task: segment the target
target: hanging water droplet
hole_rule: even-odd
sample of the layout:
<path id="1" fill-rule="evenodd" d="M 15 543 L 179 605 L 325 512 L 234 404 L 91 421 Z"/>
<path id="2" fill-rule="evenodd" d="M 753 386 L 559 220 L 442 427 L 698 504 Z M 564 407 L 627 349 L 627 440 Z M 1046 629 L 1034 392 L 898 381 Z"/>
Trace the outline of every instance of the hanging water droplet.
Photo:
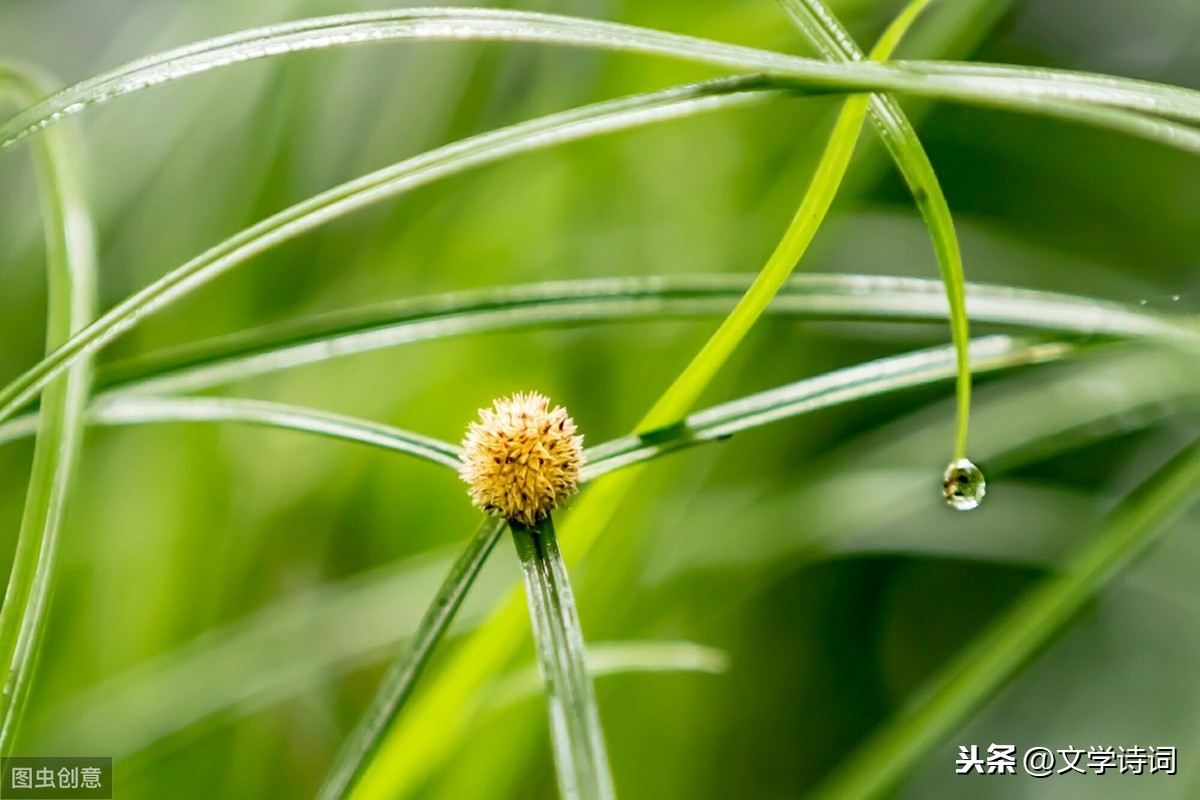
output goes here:
<path id="1" fill-rule="evenodd" d="M 968 459 L 964 458 L 951 462 L 947 467 L 944 474 L 943 491 L 947 504 L 956 510 L 965 511 L 975 509 L 982 501 L 986 493 L 986 483 L 983 474 L 975 464 Z"/>

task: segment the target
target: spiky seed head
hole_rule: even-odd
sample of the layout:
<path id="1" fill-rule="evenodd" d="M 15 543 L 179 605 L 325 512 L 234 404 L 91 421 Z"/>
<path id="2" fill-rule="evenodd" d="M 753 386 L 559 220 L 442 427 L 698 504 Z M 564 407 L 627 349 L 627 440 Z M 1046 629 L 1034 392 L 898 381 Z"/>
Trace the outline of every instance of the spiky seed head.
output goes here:
<path id="1" fill-rule="evenodd" d="M 473 503 L 485 511 L 498 513 L 508 519 L 531 526 L 540 523 L 548 513 L 577 491 L 580 468 L 583 462 L 582 439 L 573 420 L 562 406 L 549 407 L 549 398 L 531 391 L 496 400 L 491 408 L 479 409 L 480 420 L 470 424 L 463 444 L 465 450 L 460 475 L 469 486 L 468 490 Z"/>

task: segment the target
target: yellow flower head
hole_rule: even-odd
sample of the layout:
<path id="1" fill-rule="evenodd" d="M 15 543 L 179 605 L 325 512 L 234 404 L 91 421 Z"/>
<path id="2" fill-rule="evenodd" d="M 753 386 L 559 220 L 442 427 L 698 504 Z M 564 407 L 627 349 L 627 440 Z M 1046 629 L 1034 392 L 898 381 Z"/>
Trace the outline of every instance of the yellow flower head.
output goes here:
<path id="1" fill-rule="evenodd" d="M 498 512 L 507 519 L 532 526 L 539 523 L 566 498 L 576 492 L 582 459 L 582 436 L 576 435 L 576 424 L 560 405 L 550 409 L 548 398 L 533 391 L 496 400 L 491 409 L 480 409 L 480 421 L 471 423 L 464 441 L 465 450 L 460 475 L 469 486 L 469 493 L 473 503 L 484 510 Z"/>

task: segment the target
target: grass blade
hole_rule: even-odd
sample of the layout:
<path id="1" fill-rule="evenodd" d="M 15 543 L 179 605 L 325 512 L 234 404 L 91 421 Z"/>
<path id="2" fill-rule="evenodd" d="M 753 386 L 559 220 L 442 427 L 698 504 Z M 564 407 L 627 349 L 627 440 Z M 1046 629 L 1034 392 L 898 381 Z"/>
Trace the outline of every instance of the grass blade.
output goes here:
<path id="1" fill-rule="evenodd" d="M 1158 540 L 1168 525 L 1200 499 L 1200 444 L 1193 444 L 1153 475 L 1113 515 L 1094 539 L 1081 547 L 1060 573 L 1051 576 L 1025 595 L 960 655 L 952 664 L 877 733 L 815 792 L 814 797 L 824 800 L 879 797 L 888 791 L 912 768 L 918 759 L 959 725 L 967 715 L 1009 681 L 1051 638 L 1065 627 L 1084 604 Z"/>
<path id="2" fill-rule="evenodd" d="M 391 40 L 489 40 L 534 42 L 625 51 L 676 58 L 732 69 L 785 76 L 812 89 L 831 91 L 903 92 L 946 100 L 1049 115 L 1119 129 L 1153 138 L 1162 137 L 1162 129 L 1137 128 L 1122 116 L 1094 117 L 1083 113 L 1089 103 L 1200 122 L 1200 93 L 1187 89 L 1113 77 L 1065 71 L 993 65 L 963 65 L 933 62 L 917 62 L 836 64 L 631 26 L 556 15 L 488 9 L 405 9 L 308 19 L 234 33 L 139 59 L 67 88 L 13 117 L 0 127 L 0 149 L 92 105 L 176 79 L 241 62 L 308 50 Z"/>
<path id="3" fill-rule="evenodd" d="M 88 420 L 91 424 L 112 425 L 193 422 L 246 424 L 305 432 L 334 439 L 377 447 L 390 451 L 404 453 L 455 470 L 460 466 L 461 448 L 453 444 L 372 421 L 279 403 L 229 398 L 165 398 L 130 396 L 97 401 L 89 411 Z"/>
<path id="4" fill-rule="evenodd" d="M 753 279 L 740 273 L 557 281 L 425 297 L 316 316 L 184 346 L 101 367 L 97 379 L 103 397 L 113 393 L 172 394 L 202 390 L 298 366 L 418 341 L 510 328 L 728 314 Z M 1185 318 L 1158 314 L 1138 305 L 1125 305 L 1070 295 L 972 283 L 964 289 L 970 314 L 981 322 L 1075 335 L 1157 339 L 1192 347 L 1200 342 L 1200 329 Z M 941 283 L 915 278 L 804 273 L 790 276 L 764 313 L 823 319 L 944 321 L 948 315 Z"/>
<path id="5" fill-rule="evenodd" d="M 449 573 L 401 656 L 388 671 L 378 693 L 357 729 L 351 735 L 339 754 L 318 796 L 323 800 L 346 797 L 362 770 L 375 754 L 383 733 L 404 704 L 437 645 L 446 632 L 464 598 L 505 527 L 504 521 L 488 519 L 483 523 Z"/>
<path id="6" fill-rule="evenodd" d="M 260 253 L 349 212 L 453 174 L 522 153 L 591 136 L 711 110 L 755 102 L 787 94 L 761 78 L 714 81 L 623 98 L 552 115 L 482 134 L 427 152 L 343 184 L 275 214 L 205 252 L 118 304 L 0 392 L 0 421 L 7 419 L 75 361 L 101 348 L 152 315 L 210 281 Z"/>
<path id="7" fill-rule="evenodd" d="M 705 442 L 716 441 L 761 425 L 846 402 L 861 400 L 875 393 L 954 377 L 957 373 L 957 354 L 954 348 L 939 347 L 852 366 L 717 405 L 691 415 L 680 424 L 651 439 L 637 435 L 627 436 L 591 448 L 581 477 L 589 481 L 616 470 Z M 1057 360 L 1073 351 L 1071 346 L 1060 343 L 1030 344 L 1003 335 L 974 339 L 969 349 L 971 370 L 982 372 Z"/>
<path id="8" fill-rule="evenodd" d="M 662 395 L 637 426 L 637 431 L 644 434 L 673 426 L 688 412 L 765 310 L 803 256 L 829 210 L 846 173 L 865 120 L 869 97 L 857 95 L 846 100 L 799 208 L 780 241 L 746 293 L 683 371 Z M 881 38 L 875 54 L 883 61 L 887 58 L 928 0 L 913 0 L 897 18 Z"/>
<path id="9" fill-rule="evenodd" d="M 536 529 L 513 523 L 511 530 L 524 575 L 527 601 L 549 710 L 551 737 L 561 798 L 565 800 L 601 800 L 615 796 L 596 702 L 581 631 L 566 568 L 558 547 L 552 519 L 548 517 Z"/>
<path id="10" fill-rule="evenodd" d="M 953 349 L 939 347 L 876 360 L 812 377 L 705 409 L 688 416 L 682 423 L 649 440 L 640 435 L 630 435 L 589 448 L 581 477 L 584 481 L 688 447 L 725 438 L 735 433 L 809 412 L 954 377 L 956 358 Z M 87 422 L 98 425 L 197 422 L 232 422 L 299 431 L 408 454 L 451 469 L 458 469 L 461 449 L 456 445 L 378 423 L 280 403 L 222 398 L 179 398 L 117 395 L 98 400 L 89 411 Z M 999 335 L 977 339 L 971 343 L 971 369 L 984 372 L 1058 360 L 1074 351 L 1065 343 L 1037 343 Z M 24 417 L 0 427 L 0 444 L 33 435 L 37 417 Z"/>
<path id="11" fill-rule="evenodd" d="M 594 643 L 586 648 L 588 670 L 594 678 L 610 675 L 657 672 L 672 673 L 686 672 L 720 674 L 728 671 L 729 657 L 724 651 L 687 641 L 631 641 Z M 508 676 L 489 692 L 486 705 L 496 708 L 525 700 L 542 694 L 542 679 L 536 665 L 531 665 Z"/>
<path id="12" fill-rule="evenodd" d="M 957 427 L 950 461 L 966 458 L 969 423 L 971 382 L 967 349 L 970 336 L 964 296 L 965 280 L 961 253 L 950 210 L 933 167 L 911 123 L 895 99 L 891 95 L 875 94 L 870 97 L 868 112 L 873 124 L 908 186 L 930 233 L 949 304 L 951 333 L 958 357 L 957 396 Z M 848 32 L 821 0 L 779 0 L 808 40 L 828 59 L 843 62 L 862 61 L 863 55 Z M 895 48 L 895 40 L 904 28 L 893 25 L 882 39 L 889 44 L 871 53 L 871 60 L 885 60 L 887 51 Z M 910 4 L 903 12 L 913 18 L 929 4 L 925 2 Z"/>
<path id="13" fill-rule="evenodd" d="M 10 755 L 28 696 L 43 635 L 57 561 L 59 536 L 84 432 L 83 418 L 91 381 L 90 363 L 81 360 L 60 380 L 47 387 L 40 412 L 32 471 L 8 584 L 0 616 L 0 754 Z M 48 295 L 47 352 L 54 349 L 91 320 L 95 302 L 95 249 L 93 232 L 75 159 L 74 145 L 65 132 L 57 131 L 36 145 L 34 155 L 47 253 Z M 45 81 L 20 68 L 0 65 L 0 92 L 25 101 L 37 95 Z"/>

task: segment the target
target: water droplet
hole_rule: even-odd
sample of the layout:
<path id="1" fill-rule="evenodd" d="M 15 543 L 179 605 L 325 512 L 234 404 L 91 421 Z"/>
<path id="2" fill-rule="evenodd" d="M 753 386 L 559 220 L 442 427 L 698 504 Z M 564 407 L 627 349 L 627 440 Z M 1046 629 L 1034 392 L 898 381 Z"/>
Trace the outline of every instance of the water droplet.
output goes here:
<path id="1" fill-rule="evenodd" d="M 947 504 L 956 510 L 965 511 L 975 509 L 982 501 L 986 493 L 986 483 L 983 474 L 975 464 L 966 458 L 951 462 L 947 467 L 944 474 L 943 491 Z"/>

